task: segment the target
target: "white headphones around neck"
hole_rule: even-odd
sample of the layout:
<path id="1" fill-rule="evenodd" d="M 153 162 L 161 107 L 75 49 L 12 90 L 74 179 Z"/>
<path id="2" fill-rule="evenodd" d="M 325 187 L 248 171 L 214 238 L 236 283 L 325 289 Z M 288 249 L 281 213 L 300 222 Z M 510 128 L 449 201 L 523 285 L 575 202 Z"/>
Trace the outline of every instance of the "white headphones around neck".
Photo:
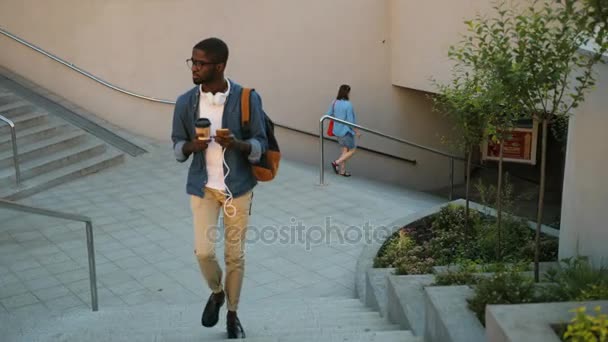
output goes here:
<path id="1" fill-rule="evenodd" d="M 218 92 L 214 94 L 210 92 L 203 92 L 202 90 L 202 86 L 201 89 L 202 97 L 205 99 L 206 103 L 210 105 L 221 106 L 225 104 L 227 97 L 230 91 L 230 82 L 227 78 L 226 80 L 228 85 L 228 89 L 224 92 Z"/>
<path id="2" fill-rule="evenodd" d="M 225 104 L 227 96 L 227 93 L 217 92 L 219 93 L 214 94 L 210 92 L 203 92 L 202 94 L 205 100 L 208 104 L 213 105 L 220 106 Z"/>

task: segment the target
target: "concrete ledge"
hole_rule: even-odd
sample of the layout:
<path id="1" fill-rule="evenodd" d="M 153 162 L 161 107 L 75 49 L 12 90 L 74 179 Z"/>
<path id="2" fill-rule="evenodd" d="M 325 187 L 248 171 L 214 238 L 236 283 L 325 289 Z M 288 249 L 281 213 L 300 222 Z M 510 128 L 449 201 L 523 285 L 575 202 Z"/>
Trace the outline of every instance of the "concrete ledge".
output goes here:
<path id="1" fill-rule="evenodd" d="M 398 324 L 404 329 L 411 329 L 415 335 L 425 335 L 426 341 L 464 341 L 471 342 L 484 340 L 484 328 L 476 317 L 467 307 L 466 297 L 472 295 L 472 290 L 467 286 L 457 286 L 424 288 L 434 282 L 434 275 L 422 275 L 400 276 L 392 275 L 391 269 L 373 269 L 373 260 L 377 254 L 383 242 L 375 241 L 363 247 L 362 252 L 357 261 L 355 287 L 355 293 L 362 303 L 377 310 L 391 322 Z M 395 221 L 391 225 L 391 234 L 403 227 L 438 212 L 447 205 L 451 204 L 465 206 L 465 200 L 462 199 L 444 203 L 415 213 Z M 495 210 L 470 201 L 470 207 L 485 214 L 495 216 Z M 542 225 L 541 229 L 543 233 L 550 236 L 559 237 L 559 231 L 550 227 Z M 528 221 L 528 225 L 531 229 L 535 229 L 535 222 Z M 449 267 L 436 267 L 436 271 L 446 271 Z M 556 263 L 543 263 L 543 270 Z M 383 278 L 387 280 L 386 287 L 383 283 Z M 382 304 L 386 301 L 386 307 Z"/>
<path id="2" fill-rule="evenodd" d="M 401 276 L 393 275 L 389 275 L 387 279 L 388 283 L 387 288 L 387 315 L 389 322 L 400 325 L 404 329 L 412 330 L 415 335 L 419 336 L 423 335 L 425 326 L 425 304 L 424 295 L 425 287 L 433 283 L 435 279 L 434 275 L 407 275 Z"/>
<path id="3" fill-rule="evenodd" d="M 364 304 L 366 299 L 365 290 L 366 292 L 366 282 L 367 272 L 373 265 L 373 260 L 381 246 L 383 242 L 372 241 L 372 243 L 365 246 L 357 261 L 355 287 L 355 294 Z M 390 225 L 391 229 L 391 234 L 403 227 L 430 215 L 437 213 L 445 206 L 451 204 L 464 206 L 467 202 L 463 199 L 448 202 L 422 210 L 395 221 Z M 484 206 L 474 202 L 470 202 L 470 208 L 474 209 L 489 215 L 496 216 L 496 210 Z M 545 225 L 541 225 L 541 230 L 544 234 L 558 238 L 560 231 Z M 528 225 L 532 230 L 536 229 L 536 225 L 533 221 L 528 221 Z"/>
<path id="4" fill-rule="evenodd" d="M 371 240 L 374 241 L 370 244 L 365 245 L 357 261 L 355 285 L 355 295 L 360 299 L 362 303 L 365 303 L 366 293 L 366 283 L 367 271 L 373 267 L 373 261 L 384 241 L 380 242 Z M 450 203 L 448 202 L 422 210 L 395 221 L 390 224 L 391 229 L 390 233 L 393 233 L 405 226 L 437 212 L 443 207 Z"/>
<path id="5" fill-rule="evenodd" d="M 484 328 L 473 312 L 468 309 L 466 299 L 472 296 L 473 292 L 471 288 L 467 286 L 448 286 L 444 287 L 429 287 L 425 288 L 425 302 L 426 312 L 424 336 L 424 342 L 481 342 L 485 341 L 484 335 Z"/>
<path id="6" fill-rule="evenodd" d="M 474 202 L 470 202 L 470 208 L 478 211 L 485 214 L 497 217 L 497 212 L 493 209 Z M 552 237 L 559 238 L 559 230 L 553 228 L 545 225 L 541 225 L 541 232 L 547 235 Z M 450 202 L 452 204 L 464 206 L 466 205 L 466 201 L 464 199 L 461 199 Z M 536 222 L 530 221 L 528 219 L 527 223 L 529 228 L 536 231 Z"/>
<path id="7" fill-rule="evenodd" d="M 461 269 L 460 265 L 450 265 L 446 266 L 433 266 L 433 273 L 436 274 L 451 272 L 457 272 Z M 551 262 L 540 262 L 539 268 L 541 276 L 545 273 L 551 269 L 560 269 L 560 263 L 556 261 Z M 534 269 L 534 264 L 532 261 L 528 266 L 530 271 Z M 479 274 L 484 273 L 483 271 L 482 273 L 483 267 L 478 267 Z M 522 273 L 529 274 L 531 271 L 520 272 Z M 505 265 L 512 265 L 511 263 L 505 263 Z M 488 274 L 493 274 L 492 272 Z"/>
<path id="8" fill-rule="evenodd" d="M 387 286 L 388 282 L 387 277 L 395 272 L 393 268 L 373 268 L 368 270 L 366 280 L 366 287 L 364 304 L 369 307 L 379 312 L 382 317 L 387 317 L 387 309 L 388 301 Z"/>
<path id="9" fill-rule="evenodd" d="M 485 314 L 486 320 L 486 338 L 488 342 L 560 342 L 561 340 L 550 325 L 570 322 L 574 315 L 571 311 L 581 306 L 587 306 L 588 311 L 597 306 L 601 306 L 603 313 L 608 313 L 608 301 L 592 301 L 588 302 L 539 303 L 535 304 L 501 305 L 487 305 Z"/>

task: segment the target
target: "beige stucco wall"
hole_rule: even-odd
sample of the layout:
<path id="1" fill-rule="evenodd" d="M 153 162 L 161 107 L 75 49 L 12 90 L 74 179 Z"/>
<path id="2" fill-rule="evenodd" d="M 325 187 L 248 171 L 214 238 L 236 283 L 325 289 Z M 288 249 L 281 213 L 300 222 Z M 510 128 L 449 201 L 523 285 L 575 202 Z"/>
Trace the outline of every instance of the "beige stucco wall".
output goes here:
<path id="1" fill-rule="evenodd" d="M 449 126 L 439 114 L 432 112 L 426 93 L 393 86 L 391 80 L 391 53 L 390 14 L 393 10 L 388 0 L 317 0 L 305 1 L 287 0 L 225 1 L 193 0 L 160 1 L 82 0 L 43 1 L 35 0 L 1 0 L 0 5 L 0 26 L 110 82 L 135 92 L 155 97 L 174 99 L 191 86 L 189 72 L 183 61 L 190 56 L 192 46 L 202 38 L 216 36 L 223 38 L 232 49 L 227 74 L 244 85 L 256 88 L 262 95 L 266 110 L 276 122 L 312 132 L 317 130 L 319 117 L 327 108 L 341 82 L 352 84 L 352 98 L 360 124 L 425 145 L 445 149 L 438 138 L 450 133 Z M 34 52 L 0 35 L 0 64 L 72 101 L 111 122 L 139 134 L 168 141 L 173 106 L 153 103 L 123 95 L 101 86 Z M 418 166 L 378 167 L 362 154 L 354 172 L 422 189 L 438 187 L 447 176 L 447 161 L 367 135 L 360 142 L 364 146 L 418 160 Z M 288 139 L 281 141 L 285 157 L 305 161 L 316 160 L 317 142 L 306 143 L 305 148 Z"/>
<path id="2" fill-rule="evenodd" d="M 579 255 L 591 256 L 596 265 L 602 264 L 608 267 L 608 180 L 606 176 L 608 168 L 608 142 L 605 137 L 608 127 L 608 66 L 602 64 L 598 69 L 599 81 L 596 88 L 570 120 L 563 195 L 559 253 L 561 258 Z"/>
<path id="3" fill-rule="evenodd" d="M 427 1 L 405 0 L 389 0 L 391 30 L 390 38 L 392 46 L 391 61 L 392 70 L 391 75 L 392 84 L 431 92 L 436 90 L 431 80 L 433 79 L 440 83 L 447 83 L 450 79 L 452 63 L 448 58 L 449 47 L 459 42 L 466 31 L 464 21 L 472 19 L 478 14 L 485 14 L 492 13 L 493 1 L 487 0 L 461 0 Z M 513 0 L 507 2 L 511 6 L 517 6 L 523 3 L 530 4 L 530 0 Z"/>

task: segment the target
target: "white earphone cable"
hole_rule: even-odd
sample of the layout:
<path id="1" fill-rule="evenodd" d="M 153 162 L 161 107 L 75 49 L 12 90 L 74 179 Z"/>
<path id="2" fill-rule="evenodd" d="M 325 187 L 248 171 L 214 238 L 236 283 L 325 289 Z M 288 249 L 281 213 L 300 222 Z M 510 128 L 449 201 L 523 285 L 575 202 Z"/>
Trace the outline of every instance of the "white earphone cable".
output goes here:
<path id="1" fill-rule="evenodd" d="M 228 186 L 226 184 L 225 190 L 227 197 L 223 204 L 224 215 L 228 216 L 228 217 L 232 218 L 236 215 L 237 211 L 236 207 L 233 204 L 233 195 Z M 222 155 L 223 165 L 226 167 L 227 171 L 224 177 L 224 183 L 226 183 L 226 180 L 230 172 L 230 169 L 225 159 L 226 148 L 223 148 Z"/>

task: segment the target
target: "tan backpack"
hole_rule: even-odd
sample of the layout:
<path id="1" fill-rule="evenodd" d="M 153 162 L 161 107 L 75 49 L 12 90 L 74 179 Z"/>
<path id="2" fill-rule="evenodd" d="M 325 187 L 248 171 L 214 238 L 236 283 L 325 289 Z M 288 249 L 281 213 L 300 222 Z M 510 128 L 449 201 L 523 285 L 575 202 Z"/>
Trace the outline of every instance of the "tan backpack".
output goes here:
<path id="1" fill-rule="evenodd" d="M 264 112 L 264 119 L 265 129 L 268 141 L 268 147 L 257 164 L 253 164 L 252 167 L 254 175 L 258 181 L 266 182 L 274 179 L 278 171 L 281 155 L 277 140 L 274 134 L 274 124 Z M 251 92 L 255 89 L 247 88 L 243 88 L 241 98 L 241 122 L 244 139 L 248 139 L 251 137 L 250 126 L 250 98 Z"/>

